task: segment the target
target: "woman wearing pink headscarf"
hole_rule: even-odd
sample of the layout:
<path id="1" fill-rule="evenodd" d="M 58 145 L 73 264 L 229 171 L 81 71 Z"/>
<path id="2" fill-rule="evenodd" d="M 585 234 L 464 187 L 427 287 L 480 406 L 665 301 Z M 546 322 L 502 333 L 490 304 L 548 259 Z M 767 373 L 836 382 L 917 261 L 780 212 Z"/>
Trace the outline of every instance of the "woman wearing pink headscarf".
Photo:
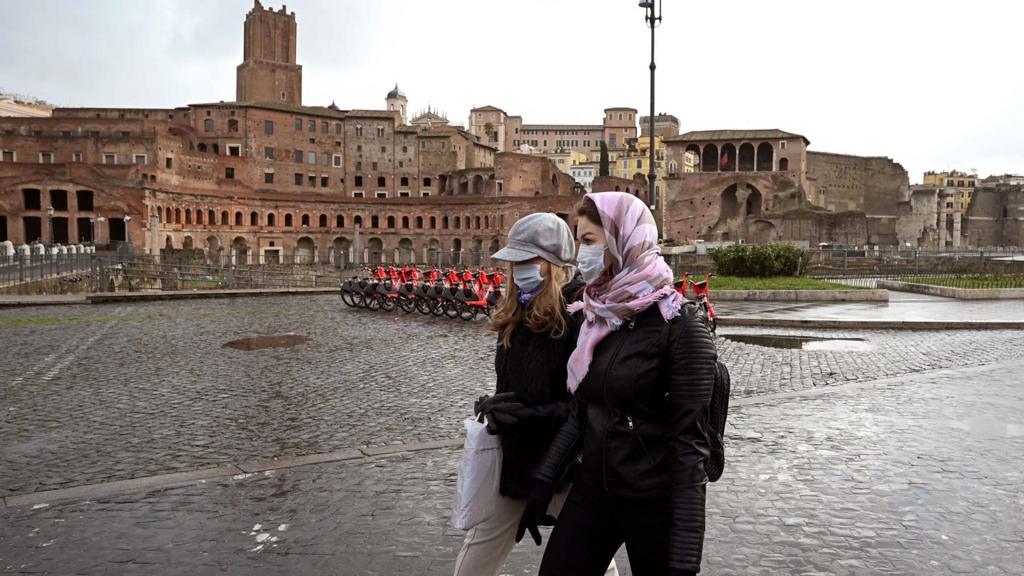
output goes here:
<path id="1" fill-rule="evenodd" d="M 568 362 L 568 389 L 575 394 L 576 406 L 535 475 L 531 496 L 521 522 L 520 532 L 541 521 L 553 487 L 571 461 L 578 460 L 573 485 L 544 554 L 540 575 L 601 575 L 620 546 L 625 544 L 633 574 L 638 576 L 683 575 L 699 573 L 704 535 L 708 412 L 714 381 L 716 350 L 705 321 L 694 304 L 684 301 L 672 287 L 672 272 L 659 253 L 655 220 L 643 201 L 628 194 L 609 192 L 588 195 L 577 210 L 578 266 L 587 284 L 582 301 L 569 308 L 582 314 L 583 321 L 577 345 Z"/>

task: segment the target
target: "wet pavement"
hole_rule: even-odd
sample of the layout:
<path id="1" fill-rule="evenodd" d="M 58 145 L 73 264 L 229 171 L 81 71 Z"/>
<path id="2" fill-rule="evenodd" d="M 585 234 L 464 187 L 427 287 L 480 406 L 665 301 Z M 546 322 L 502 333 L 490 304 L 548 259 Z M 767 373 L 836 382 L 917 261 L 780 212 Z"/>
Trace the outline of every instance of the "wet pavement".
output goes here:
<path id="1" fill-rule="evenodd" d="M 456 438 L 476 396 L 493 391 L 493 336 L 484 323 L 347 309 L 334 294 L 0 310 L 0 335 L 5 355 L 0 367 L 0 497 L 185 471 L 240 462 Z M 1024 382 L 1021 378 L 1024 331 L 854 331 L 722 327 L 717 345 L 733 376 L 729 470 L 711 490 L 706 572 L 712 574 L 1022 573 L 1024 487 L 1019 461 L 1024 458 Z M 27 508 L 0 508 L 0 571 L 70 574 L 449 574 L 462 533 L 446 527 L 458 450 L 438 449 L 348 460 L 190 483 L 171 488 Z M 507 573 L 533 574 L 539 553 L 531 546 L 517 548 Z M 770 315 L 795 306 L 756 304 Z"/>
<path id="2" fill-rule="evenodd" d="M 890 291 L 890 302 L 797 303 L 793 302 L 744 302 L 724 301 L 715 303 L 716 311 L 722 316 L 794 319 L 838 320 L 853 321 L 865 320 L 936 321 L 967 322 L 1024 321 L 1024 300 L 980 300 L 966 301 L 947 298 Z"/>
<path id="3" fill-rule="evenodd" d="M 1020 574 L 1024 534 L 1024 403 L 1023 362 L 1018 361 L 993 366 L 941 371 L 865 383 L 742 399 L 731 408 L 728 438 L 729 459 L 723 479 L 709 487 L 706 543 L 702 573 L 717 575 Z M 30 508 L 0 509 L 0 570 L 7 573 L 118 574 L 318 574 L 450 575 L 463 532 L 447 527 L 459 451 L 445 449 L 240 475 L 143 493 Z M 502 574 L 535 574 L 541 550 L 530 544 L 517 546 Z M 629 575 L 628 559 L 621 552 L 618 561 L 622 574 Z"/>
<path id="4" fill-rule="evenodd" d="M 334 295 L 158 302 L 88 307 L 0 310 L 0 329 L 7 354 L 0 372 L 0 497 L 226 465 L 246 460 L 306 455 L 364 447 L 447 439 L 461 435 L 461 422 L 478 396 L 493 391 L 493 350 L 495 339 L 485 323 L 349 309 Z M 787 349 L 719 339 L 720 354 L 732 372 L 734 396 L 741 397 L 807 389 L 938 369 L 992 363 L 1015 355 L 1024 345 L 1024 331 L 951 331 L 923 332 L 857 331 L 868 350 Z M 721 328 L 720 335 L 796 336 L 818 338 L 850 338 L 849 332 Z M 310 339 L 293 347 L 242 350 L 223 347 L 229 342 L 284 335 Z"/>

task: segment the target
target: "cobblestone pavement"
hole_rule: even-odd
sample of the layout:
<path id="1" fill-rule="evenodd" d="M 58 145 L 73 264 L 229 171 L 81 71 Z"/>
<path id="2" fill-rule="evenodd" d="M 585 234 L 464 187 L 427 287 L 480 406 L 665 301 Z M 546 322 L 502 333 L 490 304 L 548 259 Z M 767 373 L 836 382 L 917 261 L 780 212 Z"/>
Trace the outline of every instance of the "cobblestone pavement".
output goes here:
<path id="1" fill-rule="evenodd" d="M 739 400 L 730 415 L 729 462 L 723 479 L 710 487 L 704 571 L 708 575 L 937 574 L 1022 574 L 1024 541 L 1024 383 L 1019 379 L 1024 360 L 993 366 L 940 371 L 859 384 Z M 91 501 L 0 510 L 0 571 L 10 573 L 95 574 L 333 574 L 450 574 L 462 533 L 446 527 L 458 451 L 447 449 L 273 471 Z M 530 544 L 516 547 L 504 574 L 534 574 L 541 550 Z M 629 574 L 627 560 L 621 552 L 618 560 L 623 574 Z"/>
<path id="2" fill-rule="evenodd" d="M 473 399 L 493 390 L 493 336 L 483 323 L 346 309 L 335 295 L 310 297 L 269 297 L 82 307 L 45 307 L 0 311 L 0 339 L 5 360 L 0 365 L 0 497 L 220 465 L 247 459 L 303 455 L 357 447 L 457 437 Z M 751 396 L 959 366 L 984 365 L 1015 355 L 1024 343 L 1021 331 L 857 332 L 867 351 L 818 351 L 769 348 L 719 339 L 721 355 L 731 368 L 736 396 Z M 310 342 L 295 347 L 248 351 L 222 348 L 223 343 L 243 337 L 286 333 L 310 336 Z M 778 330 L 771 333 L 844 337 L 852 334 L 801 330 Z M 766 330 L 723 327 L 719 335 L 762 333 Z"/>

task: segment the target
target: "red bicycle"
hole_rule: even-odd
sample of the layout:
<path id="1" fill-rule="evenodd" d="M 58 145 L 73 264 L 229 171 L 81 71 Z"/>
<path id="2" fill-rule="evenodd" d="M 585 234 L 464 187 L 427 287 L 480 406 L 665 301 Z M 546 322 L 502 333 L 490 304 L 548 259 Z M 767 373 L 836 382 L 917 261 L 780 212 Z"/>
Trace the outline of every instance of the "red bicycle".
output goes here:
<path id="1" fill-rule="evenodd" d="M 714 273 L 706 273 L 704 280 L 697 282 L 689 281 L 689 273 L 685 272 L 681 280 L 674 283 L 675 289 L 685 298 L 690 298 L 689 292 L 692 288 L 693 299 L 703 311 L 707 320 L 709 329 L 714 336 L 717 326 L 717 316 L 712 302 L 710 298 L 710 279 L 716 276 Z"/>

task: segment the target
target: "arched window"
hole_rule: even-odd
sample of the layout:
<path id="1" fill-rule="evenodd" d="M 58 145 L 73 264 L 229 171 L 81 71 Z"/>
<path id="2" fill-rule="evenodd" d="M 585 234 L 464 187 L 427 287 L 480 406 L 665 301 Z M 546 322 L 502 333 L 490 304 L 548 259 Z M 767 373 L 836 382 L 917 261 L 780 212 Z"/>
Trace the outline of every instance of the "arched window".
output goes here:
<path id="1" fill-rule="evenodd" d="M 293 218 L 292 214 L 288 213 L 286 213 L 284 217 L 284 226 L 287 227 L 292 227 L 293 225 Z"/>
<path id="2" fill-rule="evenodd" d="M 407 216 L 403 216 L 402 219 L 402 228 L 407 229 L 409 228 L 410 224 L 409 217 Z"/>
<path id="3" fill-rule="evenodd" d="M 741 144 L 738 151 L 738 170 L 744 172 L 754 171 L 755 167 L 755 150 L 752 144 L 750 142 Z"/>
<path id="4" fill-rule="evenodd" d="M 781 171 L 785 171 L 789 170 L 789 160 L 786 158 L 780 158 L 778 162 L 778 169 Z"/>
<path id="5" fill-rule="evenodd" d="M 209 225 L 213 225 L 216 224 L 215 212 L 212 210 L 208 210 L 208 214 L 207 221 Z"/>
<path id="6" fill-rule="evenodd" d="M 344 216 L 342 215 L 337 215 L 336 218 L 336 227 L 339 228 L 343 228 L 344 226 Z"/>
<path id="7" fill-rule="evenodd" d="M 274 213 L 270 213 L 268 214 L 267 215 L 267 226 L 272 227 L 276 226 L 276 214 Z"/>
<path id="8" fill-rule="evenodd" d="M 203 223 L 203 211 L 198 209 L 195 213 L 196 224 L 198 225 L 202 225 Z"/>
<path id="9" fill-rule="evenodd" d="M 393 229 L 397 226 L 395 226 L 396 220 L 394 216 L 388 216 L 387 219 L 387 228 L 392 229 Z"/>
<path id="10" fill-rule="evenodd" d="M 470 229 L 471 225 L 471 221 L 469 216 L 465 216 L 464 219 L 464 226 L 462 226 L 466 229 Z"/>
<path id="11" fill-rule="evenodd" d="M 756 171 L 774 171 L 774 150 L 771 144 L 763 141 L 757 148 L 756 167 Z"/>
<path id="12" fill-rule="evenodd" d="M 362 216 L 358 215 L 354 217 L 354 226 L 359 227 L 361 227 L 363 223 L 363 219 Z"/>
<path id="13" fill-rule="evenodd" d="M 219 154 L 219 144 L 215 143 L 213 144 L 212 145 L 212 153 L 215 154 Z"/>
<path id="14" fill-rule="evenodd" d="M 475 219 L 475 227 L 476 229 L 480 229 L 481 227 L 481 218 L 478 216 L 476 216 Z"/>
<path id="15" fill-rule="evenodd" d="M 449 229 L 449 221 L 448 216 L 444 216 L 442 219 L 442 229 Z"/>
<path id="16" fill-rule="evenodd" d="M 204 143 L 199 143 L 197 147 L 198 151 L 201 152 L 207 152 L 207 145 Z"/>
<path id="17" fill-rule="evenodd" d="M 165 210 L 165 216 L 162 222 L 168 224 L 173 223 L 173 220 L 171 208 L 167 207 Z"/>
<path id="18" fill-rule="evenodd" d="M 455 230 L 456 229 L 461 229 L 461 224 L 462 220 L 461 218 L 456 216 L 453 222 Z"/>
<path id="19" fill-rule="evenodd" d="M 192 210 L 187 208 L 185 211 L 185 224 L 190 225 L 192 224 Z"/>
<path id="20" fill-rule="evenodd" d="M 380 221 L 379 216 L 375 215 L 371 216 L 371 228 L 376 229 L 380 227 Z"/>
<path id="21" fill-rule="evenodd" d="M 254 226 L 254 227 L 259 225 L 259 216 L 257 212 L 254 211 L 250 213 L 250 226 Z"/>
<path id="22" fill-rule="evenodd" d="M 176 207 L 175 212 L 175 216 L 174 223 L 177 224 L 181 224 L 182 220 L 181 219 L 181 209 Z"/>
<path id="23" fill-rule="evenodd" d="M 234 218 L 236 227 L 237 226 L 242 226 L 243 224 L 243 215 L 241 211 L 237 211 L 235 214 L 235 218 Z"/>
<path id="24" fill-rule="evenodd" d="M 307 214 L 303 214 L 301 217 L 301 226 L 306 227 L 310 226 L 310 216 Z"/>
<path id="25" fill-rule="evenodd" d="M 417 230 L 418 229 L 422 229 L 423 227 L 423 219 L 421 216 L 417 216 L 415 222 Z"/>
<path id="26" fill-rule="evenodd" d="M 431 216 L 429 221 L 430 227 L 430 229 L 436 229 L 437 227 L 437 223 L 436 218 L 435 216 Z"/>
<path id="27" fill-rule="evenodd" d="M 226 211 L 222 211 L 221 214 L 221 225 L 225 226 L 229 225 L 229 213 Z"/>
<path id="28" fill-rule="evenodd" d="M 708 144 L 704 146 L 701 156 L 702 161 L 701 168 L 701 172 L 718 172 L 720 159 L 719 155 L 718 148 L 715 144 Z"/>
<path id="29" fill-rule="evenodd" d="M 328 227 L 328 220 L 327 216 L 323 214 L 319 216 L 319 226 L 320 228 L 324 228 Z"/>

